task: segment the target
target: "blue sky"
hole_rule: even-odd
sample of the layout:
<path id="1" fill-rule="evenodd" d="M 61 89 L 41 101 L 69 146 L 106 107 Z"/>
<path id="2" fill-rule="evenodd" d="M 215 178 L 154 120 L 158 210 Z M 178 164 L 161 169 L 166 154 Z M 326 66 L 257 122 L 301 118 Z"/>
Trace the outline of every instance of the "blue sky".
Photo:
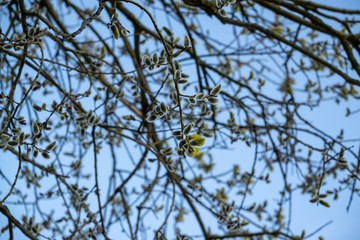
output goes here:
<path id="1" fill-rule="evenodd" d="M 293 194 L 292 221 L 291 225 L 294 230 L 300 231 L 307 228 L 309 233 L 313 231 L 332 220 L 332 223 L 315 235 L 310 239 L 318 239 L 318 236 L 323 236 L 327 239 L 342 239 L 357 240 L 360 233 L 358 226 L 358 222 L 360 211 L 360 202 L 358 198 L 354 199 L 349 213 L 346 212 L 346 208 L 349 198 L 349 193 L 341 194 L 339 201 L 329 201 L 332 208 L 326 208 L 309 203 L 308 197 L 297 194 Z M 357 127 L 360 120 L 360 114 L 356 114 L 350 118 L 345 117 L 345 108 L 355 109 L 359 107 L 356 101 L 351 100 L 348 102 L 343 102 L 339 105 L 335 105 L 333 101 L 326 102 L 313 110 L 304 110 L 303 112 L 306 116 L 309 119 L 324 131 L 336 136 L 342 127 L 344 128 L 346 139 L 360 138 L 360 128 Z M 225 164 L 218 164 L 216 171 L 221 172 L 225 170 L 234 163 L 241 164 L 242 169 L 250 169 L 254 150 L 246 147 L 240 143 L 236 143 L 231 146 L 232 151 L 219 149 L 211 153 L 216 161 L 223 161 Z M 249 197 L 246 201 L 250 202 L 254 200 L 259 202 L 263 199 L 270 199 L 274 200 L 273 194 L 278 197 L 275 193 L 278 191 L 277 184 L 281 184 L 281 180 L 275 178 L 270 186 L 259 184 L 253 196 Z M 0 159 L 1 163 L 0 170 L 4 172 L 9 179 L 13 179 L 17 167 L 17 163 L 14 158 L 4 153 L 0 152 Z M 101 156 L 103 160 L 101 169 L 100 176 L 105 176 L 110 171 L 111 163 L 109 152 L 105 150 Z M 360 4 L 358 0 L 346 1 L 338 1 L 332 0 L 325 3 L 336 6 L 341 3 L 341 7 L 348 8 L 360 8 Z M 209 31 L 219 32 L 222 37 L 227 36 L 221 25 L 212 24 Z M 181 225 L 190 232 L 194 232 L 194 221 L 188 221 Z M 150 217 L 152 224 L 158 225 L 162 218 Z M 118 149 L 118 154 L 119 158 L 127 155 L 125 149 Z M 23 212 L 16 207 L 12 209 L 15 216 L 20 216 Z M 100 183 L 103 189 L 107 189 L 107 181 L 105 180 Z M 5 219 L 1 215 L 0 220 L 0 227 L 4 226 Z M 6 24 L 4 17 L 0 15 L 0 24 Z M 0 186 L 9 186 L 4 184 L 4 180 L 0 178 Z M 216 220 L 207 224 L 217 226 Z M 177 33 L 180 37 L 183 31 L 179 28 Z M 1 198 L 7 190 L 1 189 Z M 131 163 L 126 159 L 124 168 L 128 163 L 131 168 Z M 114 236 L 118 236 L 117 233 L 118 229 L 114 229 Z M 7 239 L 6 232 L 0 239 Z M 110 32 L 105 29 L 104 33 L 110 36 Z M 340 81 L 335 77 L 329 81 Z M 132 149 L 136 146 L 130 144 L 128 148 Z M 205 218 L 209 213 L 201 212 Z M 163 26 L 167 24 L 165 20 L 160 24 Z M 19 183 L 19 190 L 24 187 Z M 144 15 L 139 19 L 147 19 Z M 149 46 L 150 51 L 155 46 Z M 93 107 L 90 103 L 87 107 L 91 108 Z M 357 150 L 360 146 L 353 146 Z M 51 185 L 51 182 L 46 183 L 42 183 Z M 175 23 L 172 27 L 176 29 Z M 90 164 L 89 169 L 93 166 Z M 174 230 L 169 229 L 170 232 Z"/>

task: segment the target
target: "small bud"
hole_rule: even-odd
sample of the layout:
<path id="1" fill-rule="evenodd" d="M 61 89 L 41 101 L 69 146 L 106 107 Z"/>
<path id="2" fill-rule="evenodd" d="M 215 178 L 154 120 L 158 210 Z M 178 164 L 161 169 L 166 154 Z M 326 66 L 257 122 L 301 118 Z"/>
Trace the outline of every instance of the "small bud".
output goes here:
<path id="1" fill-rule="evenodd" d="M 181 131 L 177 130 L 176 130 L 172 132 L 172 135 L 176 137 L 178 136 L 182 136 L 182 135 Z"/>
<path id="2" fill-rule="evenodd" d="M 172 148 L 166 148 L 163 152 L 163 154 L 168 155 L 172 155 Z"/>
<path id="3" fill-rule="evenodd" d="M 50 159 L 50 155 L 45 151 L 44 152 L 43 150 L 42 155 L 45 159 Z"/>
<path id="4" fill-rule="evenodd" d="M 213 96 L 215 96 L 219 94 L 221 90 L 221 86 L 222 88 L 221 84 L 216 85 L 210 92 L 210 95 Z"/>
<path id="5" fill-rule="evenodd" d="M 34 36 L 35 32 L 35 30 L 32 26 L 29 30 L 29 36 Z"/>
<path id="6" fill-rule="evenodd" d="M 46 146 L 45 150 L 50 151 L 52 151 L 56 146 L 56 141 L 53 142 Z"/>
<path id="7" fill-rule="evenodd" d="M 213 136 L 213 132 L 210 130 L 202 130 L 202 132 L 203 136 L 208 137 L 212 137 Z"/>
<path id="8" fill-rule="evenodd" d="M 19 142 L 22 143 L 24 141 L 25 137 L 25 133 L 24 132 L 21 132 L 20 136 L 19 134 Z"/>
<path id="9" fill-rule="evenodd" d="M 86 118 L 90 118 L 92 115 L 92 111 L 90 109 L 90 111 L 86 113 Z"/>
<path id="10" fill-rule="evenodd" d="M 195 105 L 196 104 L 196 100 L 192 97 L 188 98 L 189 102 L 191 105 Z"/>
<path id="11" fill-rule="evenodd" d="M 38 105 L 35 103 L 32 104 L 33 109 L 35 109 L 35 110 L 40 112 L 41 110 L 42 112 L 42 108 Z"/>
<path id="12" fill-rule="evenodd" d="M 187 142 L 186 139 L 182 139 L 182 141 L 181 139 L 178 145 L 178 146 L 180 149 L 185 148 L 187 147 L 185 146 Z"/>
<path id="13" fill-rule="evenodd" d="M 130 32 L 130 31 L 125 28 L 122 28 L 121 31 L 120 31 L 123 36 L 128 36 Z"/>
<path id="14" fill-rule="evenodd" d="M 85 120 L 87 118 L 85 117 L 87 116 L 83 115 L 81 116 L 80 116 L 75 119 L 77 122 L 81 122 Z"/>
<path id="15" fill-rule="evenodd" d="M 19 142 L 17 141 L 11 140 L 13 141 L 9 141 L 8 144 L 9 145 L 13 147 L 15 147 L 19 145 Z"/>
<path id="16" fill-rule="evenodd" d="M 223 7 L 224 4 L 222 0 L 216 0 L 216 4 L 217 8 L 219 8 Z"/>
<path id="17" fill-rule="evenodd" d="M 181 70 L 181 66 L 177 60 L 174 61 L 174 66 L 175 70 Z"/>
<path id="18" fill-rule="evenodd" d="M 150 66 L 152 62 L 150 57 L 146 54 L 144 56 L 143 54 L 142 60 L 143 62 L 146 66 Z"/>
<path id="19" fill-rule="evenodd" d="M 158 54 L 156 53 L 154 53 L 152 57 L 152 60 L 154 64 L 158 64 L 159 60 Z"/>
<path id="20" fill-rule="evenodd" d="M 157 116 L 154 114 L 150 114 L 146 119 L 147 122 L 154 122 L 156 120 Z"/>
<path id="21" fill-rule="evenodd" d="M 220 9 L 219 8 L 218 13 L 220 16 L 225 18 L 226 16 L 227 18 L 227 14 L 225 10 L 224 9 Z"/>
<path id="22" fill-rule="evenodd" d="M 12 45 L 11 44 L 7 44 L 2 47 L 5 49 L 11 49 L 12 47 Z"/>
<path id="23" fill-rule="evenodd" d="M 208 117 L 212 116 L 213 115 L 213 111 L 212 110 L 208 110 L 205 115 Z"/>
<path id="24" fill-rule="evenodd" d="M 173 34 L 169 28 L 165 27 L 163 27 L 163 29 L 168 36 L 172 36 Z"/>
<path id="25" fill-rule="evenodd" d="M 100 123 L 101 119 L 100 117 L 96 117 L 93 123 L 94 126 L 98 125 Z"/>
<path id="26" fill-rule="evenodd" d="M 166 113 L 168 110 L 167 105 L 163 102 L 160 103 L 160 108 L 162 112 Z"/>
<path id="27" fill-rule="evenodd" d="M 320 200 L 319 203 L 324 206 L 329 208 L 330 206 L 331 205 L 327 202 L 323 200 Z"/>
<path id="28" fill-rule="evenodd" d="M 185 36 L 184 39 L 184 48 L 189 48 L 191 43 L 190 40 L 189 36 Z"/>
<path id="29" fill-rule="evenodd" d="M 181 70 L 177 69 L 174 74 L 174 80 L 176 81 L 180 80 L 181 76 Z"/>
<path id="30" fill-rule="evenodd" d="M 179 156 L 183 156 L 184 155 L 184 151 L 181 149 L 178 148 L 177 147 L 176 152 Z"/>
<path id="31" fill-rule="evenodd" d="M 219 99 L 216 97 L 209 97 L 208 100 L 211 105 L 217 105 L 219 103 Z"/>
<path id="32" fill-rule="evenodd" d="M 93 124 L 95 119 L 95 115 L 92 115 L 88 120 L 88 122 L 91 126 Z"/>
<path id="33" fill-rule="evenodd" d="M 186 79 L 180 79 L 179 81 L 178 79 L 178 84 L 184 84 L 188 83 L 188 80 Z"/>
<path id="34" fill-rule="evenodd" d="M 32 131 L 34 135 L 38 135 L 40 133 L 40 129 L 38 125 L 35 123 L 34 122 L 32 129 Z"/>
<path id="35" fill-rule="evenodd" d="M 183 130 L 183 134 L 186 135 L 187 135 L 191 132 L 192 126 L 192 124 L 189 124 L 185 126 Z"/>
<path id="36" fill-rule="evenodd" d="M 203 93 L 198 93 L 195 95 L 195 99 L 198 100 L 202 100 L 205 96 L 205 94 Z"/>
<path id="37" fill-rule="evenodd" d="M 36 35 L 40 33 L 40 26 L 38 24 L 35 26 L 35 30 L 34 34 Z"/>
<path id="38" fill-rule="evenodd" d="M 66 119 L 66 115 L 62 114 L 60 116 L 60 120 L 62 120 L 62 121 Z"/>
<path id="39" fill-rule="evenodd" d="M 120 32 L 118 28 L 114 25 L 111 26 L 111 30 L 113 34 L 113 36 L 116 38 L 114 39 L 118 39 L 120 35 Z"/>

